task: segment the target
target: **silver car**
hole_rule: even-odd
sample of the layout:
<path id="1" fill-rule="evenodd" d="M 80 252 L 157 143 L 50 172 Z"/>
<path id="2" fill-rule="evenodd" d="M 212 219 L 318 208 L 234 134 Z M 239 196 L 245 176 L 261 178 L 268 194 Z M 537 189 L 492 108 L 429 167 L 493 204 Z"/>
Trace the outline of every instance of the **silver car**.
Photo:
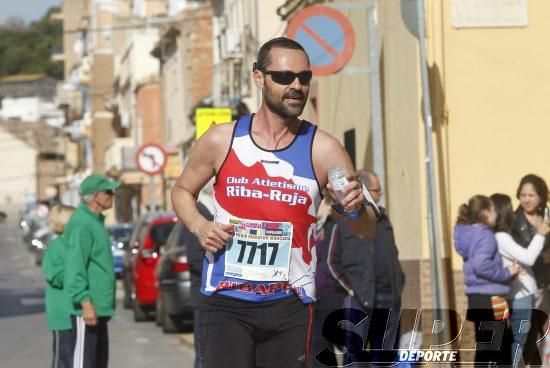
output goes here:
<path id="1" fill-rule="evenodd" d="M 156 313 L 156 318 L 157 324 L 161 326 L 164 332 L 168 333 L 175 332 L 181 332 L 187 329 L 192 329 L 193 313 L 193 308 L 191 298 L 191 278 L 187 254 L 187 245 L 190 238 L 191 234 L 180 221 L 174 227 L 169 236 L 166 244 L 161 250 L 162 256 L 157 265 L 156 271 L 159 293 L 157 298 Z"/>

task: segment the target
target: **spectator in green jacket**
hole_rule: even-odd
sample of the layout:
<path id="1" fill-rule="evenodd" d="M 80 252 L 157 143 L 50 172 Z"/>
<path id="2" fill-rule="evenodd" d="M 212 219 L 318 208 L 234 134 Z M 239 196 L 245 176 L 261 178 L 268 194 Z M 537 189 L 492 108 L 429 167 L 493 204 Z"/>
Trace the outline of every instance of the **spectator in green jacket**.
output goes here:
<path id="1" fill-rule="evenodd" d="M 50 227 L 56 235 L 47 246 L 42 263 L 42 268 L 47 285 L 45 295 L 45 303 L 47 320 L 49 328 L 53 331 L 53 352 L 52 367 L 57 368 L 71 368 L 73 360 L 69 353 L 71 345 L 71 338 L 70 330 L 72 329 L 70 316 L 68 312 L 68 299 L 63 287 L 64 282 L 66 243 L 63 233 L 66 225 L 75 209 L 73 207 L 61 205 L 56 205 L 51 210 L 48 217 Z"/>
<path id="2" fill-rule="evenodd" d="M 114 190 L 120 187 L 121 183 L 98 174 L 92 174 L 83 180 L 80 187 L 81 203 L 72 216 L 65 230 L 65 237 L 67 241 L 67 248 L 65 278 L 65 287 L 70 302 L 69 311 L 73 328 L 72 332 L 74 345 L 74 367 L 86 367 L 103 368 L 108 366 L 108 336 L 107 323 L 114 314 L 115 306 L 115 275 L 109 235 L 104 225 L 105 216 L 101 213 L 113 206 Z"/>

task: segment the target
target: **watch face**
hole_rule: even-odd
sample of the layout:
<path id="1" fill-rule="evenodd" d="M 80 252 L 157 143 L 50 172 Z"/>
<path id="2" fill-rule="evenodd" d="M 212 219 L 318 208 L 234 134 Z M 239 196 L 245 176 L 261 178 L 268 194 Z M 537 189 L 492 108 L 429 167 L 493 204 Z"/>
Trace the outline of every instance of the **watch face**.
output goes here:
<path id="1" fill-rule="evenodd" d="M 166 158 L 164 153 L 160 147 L 154 146 L 145 146 L 138 154 L 137 161 L 139 168 L 144 171 L 150 173 L 155 173 L 159 171 L 164 167 Z"/>

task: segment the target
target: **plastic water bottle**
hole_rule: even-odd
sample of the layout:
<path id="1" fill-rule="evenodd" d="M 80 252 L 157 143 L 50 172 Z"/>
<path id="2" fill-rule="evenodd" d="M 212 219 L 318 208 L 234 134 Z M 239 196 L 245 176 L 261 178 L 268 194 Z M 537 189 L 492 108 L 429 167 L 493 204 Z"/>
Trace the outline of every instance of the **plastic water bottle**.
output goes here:
<path id="1" fill-rule="evenodd" d="M 347 179 L 346 174 L 345 168 L 341 165 L 335 165 L 330 168 L 328 172 L 328 178 L 331 185 L 340 203 L 345 196 L 342 190 L 344 186 L 345 186 L 349 183 Z M 356 219 L 360 213 L 358 211 L 346 211 L 347 216 L 351 219 Z"/>

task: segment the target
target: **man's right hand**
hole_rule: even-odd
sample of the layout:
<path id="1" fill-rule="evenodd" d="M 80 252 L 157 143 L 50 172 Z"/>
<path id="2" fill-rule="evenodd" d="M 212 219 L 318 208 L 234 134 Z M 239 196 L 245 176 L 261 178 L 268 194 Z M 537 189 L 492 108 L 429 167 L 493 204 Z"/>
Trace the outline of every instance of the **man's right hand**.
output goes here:
<path id="1" fill-rule="evenodd" d="M 84 320 L 86 325 L 90 326 L 94 326 L 97 325 L 98 321 L 98 317 L 94 307 L 91 301 L 86 301 L 82 302 L 82 316 Z"/>
<path id="2" fill-rule="evenodd" d="M 229 232 L 233 232 L 234 225 L 227 225 L 212 221 L 203 220 L 196 228 L 194 232 L 204 250 L 215 253 L 219 250 L 224 248 L 232 236 Z"/>

